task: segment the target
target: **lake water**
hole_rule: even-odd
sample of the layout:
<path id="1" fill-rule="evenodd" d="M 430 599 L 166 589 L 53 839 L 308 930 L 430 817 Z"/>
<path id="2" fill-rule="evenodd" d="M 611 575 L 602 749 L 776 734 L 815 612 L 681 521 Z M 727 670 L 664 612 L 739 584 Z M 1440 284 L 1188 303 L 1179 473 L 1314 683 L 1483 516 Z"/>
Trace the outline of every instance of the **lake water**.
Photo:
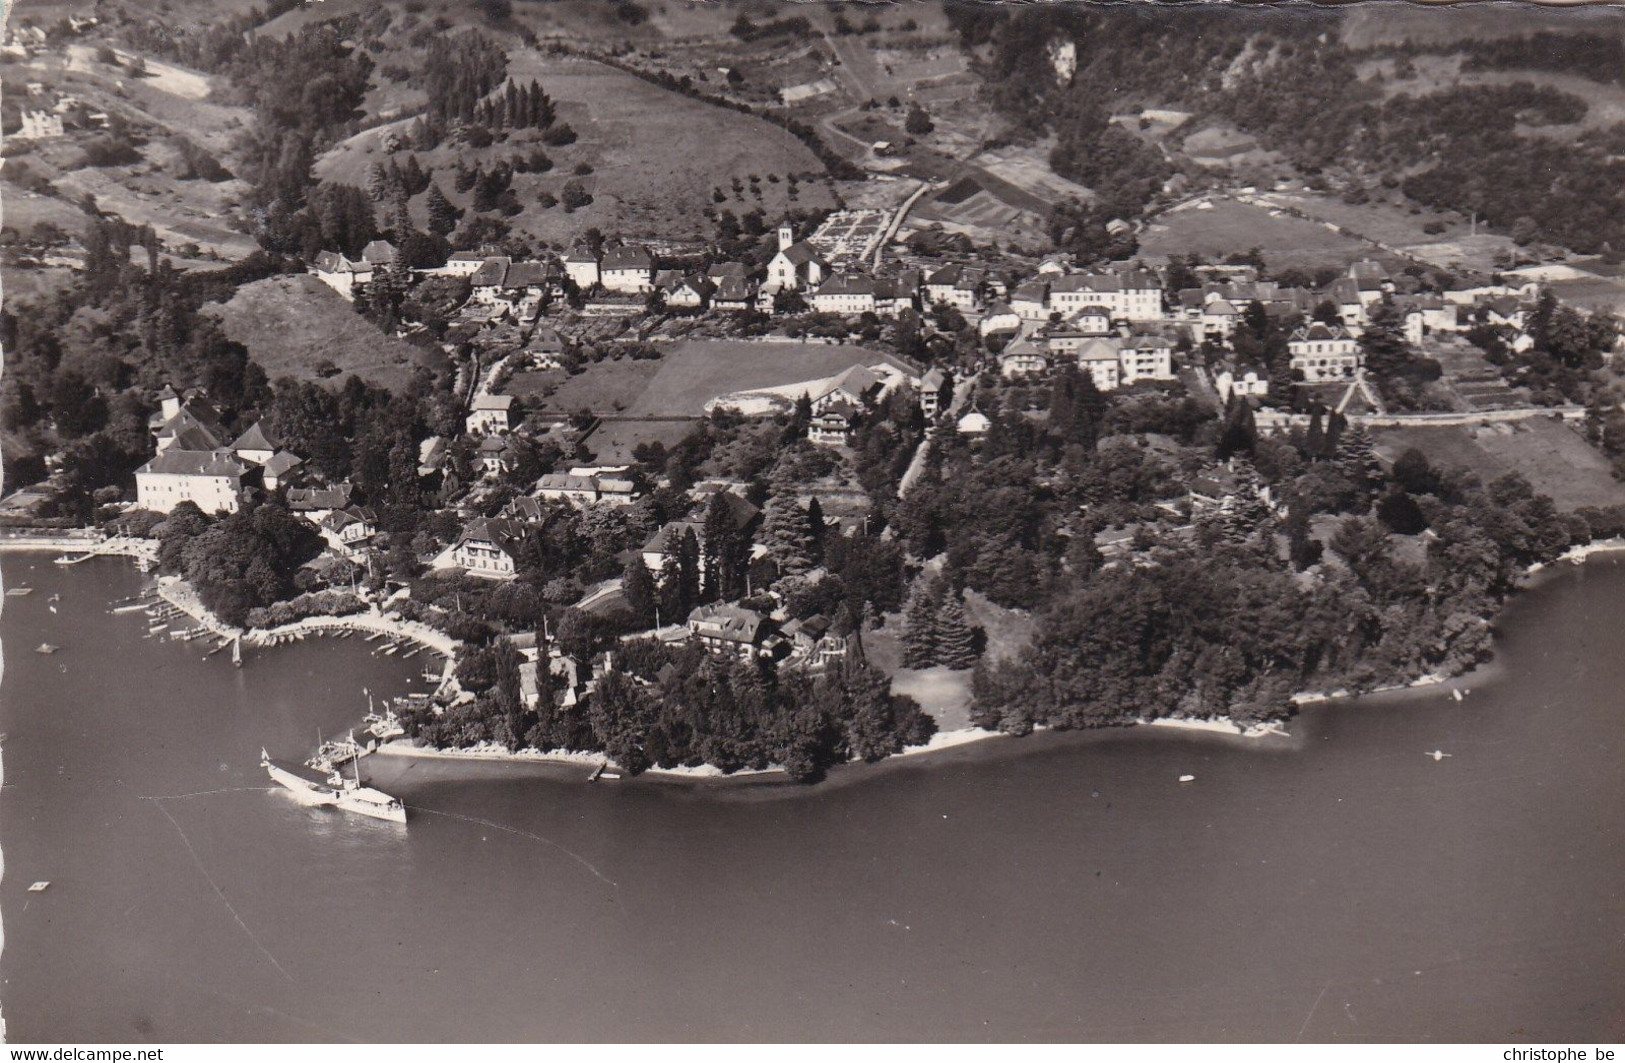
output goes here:
<path id="1" fill-rule="evenodd" d="M 369 759 L 377 783 L 409 802 L 409 829 L 301 807 L 266 786 L 258 750 L 294 756 L 360 717 L 363 691 L 409 691 L 417 662 L 370 656 L 365 642 L 323 640 L 249 653 L 240 671 L 194 644 L 147 640 L 143 615 L 109 615 L 108 601 L 136 593 L 144 578 L 111 558 L 64 569 L 40 554 L 0 556 L 5 585 L 37 589 L 5 600 L 0 625 L 3 754 L 0 1002 L 11 1041 L 706 1039 L 1621 1040 L 1625 1020 L 1625 567 L 1608 559 L 1552 575 L 1505 614 L 1498 663 L 1459 704 L 1438 690 L 1313 707 L 1290 725 L 1293 739 L 1249 742 L 1150 730 L 1001 740 L 878 767 L 845 769 L 819 788 L 626 782 L 586 785 L 582 769 Z M 54 656 L 30 652 L 43 639 L 64 647 Z"/>

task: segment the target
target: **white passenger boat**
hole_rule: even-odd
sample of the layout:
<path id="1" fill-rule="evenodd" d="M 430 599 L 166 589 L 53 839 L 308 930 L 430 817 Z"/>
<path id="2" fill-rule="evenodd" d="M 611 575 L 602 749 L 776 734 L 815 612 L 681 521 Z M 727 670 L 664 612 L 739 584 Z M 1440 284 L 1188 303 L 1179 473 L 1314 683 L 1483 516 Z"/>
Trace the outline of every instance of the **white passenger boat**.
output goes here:
<path id="1" fill-rule="evenodd" d="M 301 804 L 318 806 L 336 804 L 339 796 L 339 788 L 332 784 L 330 775 L 297 763 L 273 760 L 262 747 L 262 765 L 272 780 L 290 791 Z"/>

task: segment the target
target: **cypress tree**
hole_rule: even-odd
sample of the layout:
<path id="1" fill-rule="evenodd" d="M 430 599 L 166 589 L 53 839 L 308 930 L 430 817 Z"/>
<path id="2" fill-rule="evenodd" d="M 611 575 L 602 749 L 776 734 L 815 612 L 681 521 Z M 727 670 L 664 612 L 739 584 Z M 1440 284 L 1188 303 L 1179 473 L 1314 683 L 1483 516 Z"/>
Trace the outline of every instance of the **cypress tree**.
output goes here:
<path id="1" fill-rule="evenodd" d="M 632 558 L 624 568 L 622 580 L 622 593 L 630 612 L 641 624 L 648 625 L 654 623 L 658 591 L 652 575 L 640 555 Z"/>
<path id="2" fill-rule="evenodd" d="M 958 594 L 950 593 L 945 596 L 935 620 L 938 663 L 951 669 L 960 670 L 971 668 L 976 662 L 975 636 L 966 618 L 962 600 Z"/>
<path id="3" fill-rule="evenodd" d="M 823 542 L 826 529 L 825 520 L 819 500 L 815 496 L 809 500 L 806 511 L 809 528 L 811 534 L 810 555 L 814 563 L 821 563 L 823 558 Z"/>
<path id="4" fill-rule="evenodd" d="M 678 595 L 679 607 L 684 618 L 698 604 L 700 591 L 700 549 L 697 536 L 691 526 L 684 530 L 678 549 Z"/>

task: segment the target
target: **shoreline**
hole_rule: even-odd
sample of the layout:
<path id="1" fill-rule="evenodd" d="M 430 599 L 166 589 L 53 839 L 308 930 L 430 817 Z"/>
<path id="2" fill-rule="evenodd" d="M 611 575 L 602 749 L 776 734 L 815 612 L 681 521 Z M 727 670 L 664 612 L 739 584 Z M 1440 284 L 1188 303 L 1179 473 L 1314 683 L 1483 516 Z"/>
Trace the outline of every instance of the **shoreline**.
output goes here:
<path id="1" fill-rule="evenodd" d="M 338 616 L 311 616 L 271 629 L 243 629 L 223 623 L 202 605 L 190 585 L 178 576 L 157 578 L 154 594 L 221 638 L 244 638 L 257 647 L 277 646 L 284 640 L 355 630 L 378 633 L 410 641 L 445 657 L 444 669 L 451 671 L 460 643 L 424 624 L 376 611 Z M 380 744 L 372 755 L 425 762 L 568 766 L 624 769 L 604 753 L 566 750 L 512 750 L 486 743 L 464 749 L 438 749 L 417 745 L 415 739 L 399 738 Z M 1244 728 L 1227 717 L 1196 719 L 1166 717 L 1122 721 L 1122 727 L 1155 727 L 1197 735 L 1254 740 L 1271 737 L 1293 738 L 1281 720 Z M 1290 697 L 1295 708 L 1369 696 L 1439 687 L 1485 669 L 1487 660 L 1454 675 L 1433 672 L 1404 683 L 1388 684 L 1367 690 L 1301 691 Z M 938 753 L 995 739 L 1018 737 L 1004 732 L 974 726 L 936 733 L 924 744 L 906 747 L 874 764 Z M 640 775 L 669 780 L 749 782 L 786 774 L 781 766 L 726 772 L 712 764 L 692 767 L 648 768 Z M 1563 561 L 1578 567 L 1594 556 L 1625 552 L 1625 536 L 1574 546 L 1549 563 L 1537 563 L 1526 568 L 1526 575 L 1537 576 Z M 0 544 L 0 550 L 38 551 L 61 550 L 63 543 Z M 838 766 L 862 765 L 866 762 L 855 759 Z"/>

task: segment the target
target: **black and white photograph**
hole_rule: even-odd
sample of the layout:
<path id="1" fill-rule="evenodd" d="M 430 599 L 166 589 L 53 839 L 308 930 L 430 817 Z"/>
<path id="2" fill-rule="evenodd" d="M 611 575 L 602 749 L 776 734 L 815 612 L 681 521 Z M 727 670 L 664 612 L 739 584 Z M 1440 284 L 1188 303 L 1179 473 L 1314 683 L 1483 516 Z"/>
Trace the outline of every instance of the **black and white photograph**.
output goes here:
<path id="1" fill-rule="evenodd" d="M 1625 1036 L 1625 9 L 1605 4 L 763 0 L 9 0 L 0 41 L 0 1029 L 16 1060 L 277 1060 L 298 1043 L 397 1061 L 399 1045 L 946 1045 L 1189 1047 L 1154 1059 L 1303 1059 L 1303 1046 L 1437 1046 L 1448 1060 L 1606 1060 Z"/>

